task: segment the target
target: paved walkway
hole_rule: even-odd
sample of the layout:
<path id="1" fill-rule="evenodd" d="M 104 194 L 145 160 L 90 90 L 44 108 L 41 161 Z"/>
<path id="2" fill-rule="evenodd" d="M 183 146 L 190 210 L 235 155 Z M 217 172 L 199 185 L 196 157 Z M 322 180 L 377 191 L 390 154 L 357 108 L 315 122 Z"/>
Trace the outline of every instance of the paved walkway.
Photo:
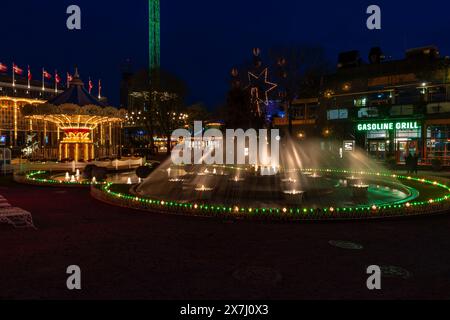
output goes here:
<path id="1" fill-rule="evenodd" d="M 363 299 L 416 299 L 423 298 L 450 299 L 450 215 L 390 221 L 285 224 L 281 223 L 229 222 L 207 219 L 169 216 L 145 213 L 109 206 L 91 199 L 87 190 L 48 189 L 13 184 L 2 179 L 0 185 L 0 193 L 5 195 L 13 205 L 32 211 L 38 230 L 16 230 L 7 226 L 0 226 L 0 299 L 13 298 L 112 299 L 133 298 L 156 299 L 324 299 L 350 298 Z M 374 264 L 399 267 L 403 269 L 385 268 L 395 275 L 391 278 L 384 278 L 381 292 L 369 292 L 366 288 L 366 267 Z M 71 292 L 66 289 L 66 267 L 76 264 L 82 268 L 82 292 Z M 362 250 L 342 249 L 328 244 L 332 240 L 343 240 L 362 245 Z"/>

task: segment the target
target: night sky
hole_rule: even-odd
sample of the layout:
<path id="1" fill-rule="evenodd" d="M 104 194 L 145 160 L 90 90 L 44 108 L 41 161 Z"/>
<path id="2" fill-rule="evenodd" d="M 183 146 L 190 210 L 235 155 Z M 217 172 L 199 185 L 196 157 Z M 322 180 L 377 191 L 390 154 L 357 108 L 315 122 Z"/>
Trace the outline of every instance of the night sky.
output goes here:
<path id="1" fill-rule="evenodd" d="M 370 47 L 380 45 L 388 57 L 401 58 L 406 48 L 435 44 L 439 47 L 442 55 L 450 55 L 450 22 L 448 18 L 450 2 L 433 0 L 419 2 L 405 1 L 313 1 L 309 2 L 288 0 L 217 0 L 211 1 L 161 0 L 162 66 L 188 82 L 190 91 L 189 102 L 203 101 L 210 109 L 224 101 L 228 85 L 230 67 L 241 63 L 249 57 L 253 47 L 268 48 L 275 45 L 322 45 L 327 51 L 330 61 L 335 65 L 338 52 L 354 49 L 360 50 L 362 57 L 366 59 Z M 30 64 L 35 79 L 40 78 L 42 66 L 52 72 L 57 68 L 62 76 L 77 63 L 85 83 L 89 75 L 96 80 L 101 77 L 105 94 L 113 105 L 117 105 L 119 100 L 120 65 L 126 58 L 131 58 L 135 70 L 146 66 L 148 53 L 147 0 L 121 1 L 91 0 L 2 0 L 0 6 L 0 23 L 1 31 L 0 62 L 10 65 L 13 61 L 23 68 Z M 366 27 L 366 8 L 373 3 L 382 7 L 382 31 L 369 31 Z M 80 5 L 82 12 L 82 31 L 69 31 L 66 27 L 66 7 L 72 4 Z"/>

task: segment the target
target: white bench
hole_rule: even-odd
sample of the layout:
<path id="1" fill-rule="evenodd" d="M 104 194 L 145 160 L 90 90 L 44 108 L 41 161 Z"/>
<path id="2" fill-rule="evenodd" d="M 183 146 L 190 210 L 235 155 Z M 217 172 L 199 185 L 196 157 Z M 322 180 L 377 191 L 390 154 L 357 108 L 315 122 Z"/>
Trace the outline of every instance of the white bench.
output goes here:
<path id="1" fill-rule="evenodd" d="M 31 213 L 27 211 L 20 208 L 12 207 L 5 207 L 0 209 L 0 223 L 7 223 L 12 225 L 16 228 L 26 228 L 30 227 L 36 229 L 34 225 Z"/>

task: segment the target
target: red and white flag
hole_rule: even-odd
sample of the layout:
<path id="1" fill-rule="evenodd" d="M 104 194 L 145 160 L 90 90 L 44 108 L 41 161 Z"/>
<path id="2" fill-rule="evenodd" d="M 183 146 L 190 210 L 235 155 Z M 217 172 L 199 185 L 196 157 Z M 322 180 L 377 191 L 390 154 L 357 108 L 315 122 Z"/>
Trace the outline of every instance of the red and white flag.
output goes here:
<path id="1" fill-rule="evenodd" d="M 51 79 L 52 77 L 52 75 L 44 69 L 43 70 L 43 77 L 47 79 Z"/>
<path id="2" fill-rule="evenodd" d="M 1 72 L 3 73 L 8 71 L 8 67 L 5 65 L 1 63 L 0 64 L 0 72 Z"/>
<path id="3" fill-rule="evenodd" d="M 61 81 L 60 76 L 59 76 L 57 71 L 55 71 L 55 80 L 56 84 L 59 84 Z"/>
<path id="4" fill-rule="evenodd" d="M 73 76 L 71 75 L 67 72 L 67 76 L 66 74 L 67 80 L 66 79 L 67 83 L 67 87 L 69 88 L 71 80 L 72 82 L 73 80 Z"/>
<path id="5" fill-rule="evenodd" d="M 31 85 L 32 76 L 29 64 L 28 67 L 27 77 L 28 81 L 28 89 L 29 87 L 30 89 Z"/>
<path id="6" fill-rule="evenodd" d="M 91 93 L 93 88 L 94 88 L 93 84 L 90 78 L 89 77 L 89 82 L 88 86 L 89 90 L 89 93 Z"/>
<path id="7" fill-rule="evenodd" d="M 99 80 L 98 83 L 98 99 L 101 99 L 101 92 L 102 88 L 101 84 L 101 80 Z"/>
<path id="8" fill-rule="evenodd" d="M 15 64 L 13 62 L 13 71 L 15 74 L 22 75 L 23 73 L 23 69 L 22 69 Z"/>

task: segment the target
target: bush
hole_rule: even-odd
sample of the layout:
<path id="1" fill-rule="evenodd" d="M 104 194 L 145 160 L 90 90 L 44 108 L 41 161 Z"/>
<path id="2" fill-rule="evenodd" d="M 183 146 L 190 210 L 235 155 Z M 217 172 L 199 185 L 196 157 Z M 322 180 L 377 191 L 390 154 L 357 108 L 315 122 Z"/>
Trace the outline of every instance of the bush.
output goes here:
<path id="1" fill-rule="evenodd" d="M 85 167 L 83 173 L 83 178 L 89 180 L 91 180 L 93 176 L 92 173 L 95 168 L 99 168 L 95 165 L 91 164 L 86 166 Z"/>
<path id="2" fill-rule="evenodd" d="M 139 178 L 144 179 L 148 177 L 151 173 L 152 172 L 152 168 L 148 166 L 141 166 L 136 169 L 136 174 Z"/>
<path id="3" fill-rule="evenodd" d="M 92 171 L 92 178 L 95 177 L 97 181 L 101 181 L 106 180 L 108 171 L 107 172 L 107 168 L 103 167 L 94 167 Z"/>

